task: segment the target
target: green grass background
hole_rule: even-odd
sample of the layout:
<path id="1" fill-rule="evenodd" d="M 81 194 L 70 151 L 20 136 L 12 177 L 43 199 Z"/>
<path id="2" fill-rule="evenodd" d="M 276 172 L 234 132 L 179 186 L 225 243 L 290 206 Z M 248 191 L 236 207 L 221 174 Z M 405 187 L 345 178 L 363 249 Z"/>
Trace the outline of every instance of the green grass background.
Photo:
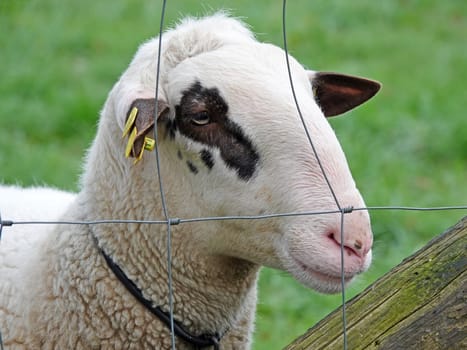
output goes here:
<path id="1" fill-rule="evenodd" d="M 467 2 L 462 0 L 383 0 L 297 0 L 288 2 L 288 39 L 291 53 L 307 66 L 316 70 L 329 70 L 370 77 L 382 82 L 385 86 L 378 96 L 362 107 L 332 122 L 344 149 L 355 178 L 368 205 L 437 206 L 467 204 L 467 125 L 466 121 L 467 83 Z M 99 112 L 111 87 L 128 64 L 140 43 L 157 34 L 161 2 L 146 0 L 118 1 L 0 0 L 0 182 L 27 185 L 47 185 L 76 191 L 83 156 L 93 137 Z M 284 273 L 266 269 L 262 271 L 254 349 L 280 349 L 340 304 L 340 296 L 323 296 L 301 287 Z M 373 267 L 347 291 L 350 298 L 417 249 L 465 215 L 466 211 L 432 212 L 371 212 L 375 238 Z M 166 24 L 173 24 L 176 19 L 185 14 L 202 14 L 213 9 L 230 8 L 234 15 L 244 17 L 258 35 L 258 39 L 281 45 L 281 1 L 193 1 L 168 1 Z"/>

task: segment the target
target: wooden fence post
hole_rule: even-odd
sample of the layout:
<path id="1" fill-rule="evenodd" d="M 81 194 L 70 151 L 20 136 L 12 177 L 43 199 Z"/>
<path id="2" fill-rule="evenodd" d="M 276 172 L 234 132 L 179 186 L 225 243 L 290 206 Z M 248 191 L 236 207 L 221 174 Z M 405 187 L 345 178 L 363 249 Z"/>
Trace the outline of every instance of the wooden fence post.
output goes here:
<path id="1" fill-rule="evenodd" d="M 346 304 L 347 328 L 347 342 L 349 350 L 362 349 L 419 349 L 423 350 L 442 349 L 467 349 L 467 215 L 456 225 L 434 239 L 423 248 L 408 258 Z M 288 350 L 310 349 L 343 350 L 342 321 L 341 310 L 337 309 L 286 348 Z"/>

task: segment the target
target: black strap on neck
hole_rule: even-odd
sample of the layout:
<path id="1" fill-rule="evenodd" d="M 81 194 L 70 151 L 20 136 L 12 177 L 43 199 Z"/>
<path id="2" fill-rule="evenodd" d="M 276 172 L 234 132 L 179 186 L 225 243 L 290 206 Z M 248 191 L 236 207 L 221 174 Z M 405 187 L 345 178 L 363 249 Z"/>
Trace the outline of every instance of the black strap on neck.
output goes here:
<path id="1" fill-rule="evenodd" d="M 163 311 L 160 306 L 154 307 L 151 301 L 145 298 L 140 290 L 133 281 L 129 279 L 119 266 L 101 249 L 100 250 L 106 262 L 109 267 L 120 281 L 133 296 L 153 314 L 156 316 L 170 329 L 171 320 L 170 319 L 170 314 Z M 200 349 L 213 346 L 215 350 L 219 350 L 220 348 L 219 344 L 221 336 L 218 334 L 204 334 L 197 336 L 190 334 L 181 324 L 174 320 L 174 332 L 176 336 L 193 345 L 196 349 Z"/>

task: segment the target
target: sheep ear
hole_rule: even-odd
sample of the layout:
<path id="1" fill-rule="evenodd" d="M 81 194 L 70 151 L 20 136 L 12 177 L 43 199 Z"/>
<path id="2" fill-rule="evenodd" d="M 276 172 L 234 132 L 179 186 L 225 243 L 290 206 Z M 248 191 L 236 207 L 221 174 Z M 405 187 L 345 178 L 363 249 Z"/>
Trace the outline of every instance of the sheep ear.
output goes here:
<path id="1" fill-rule="evenodd" d="M 379 82 L 363 78 L 335 73 L 327 72 L 316 72 L 308 71 L 309 77 L 311 82 L 315 99 L 326 117 L 332 117 L 346 112 L 356 107 L 370 99 L 380 90 L 381 86 Z"/>
<path id="2" fill-rule="evenodd" d="M 154 140 L 152 134 L 155 123 L 155 106 L 156 106 L 154 97 L 149 99 L 137 99 L 133 101 L 127 113 L 126 121 L 122 136 L 124 137 L 128 136 L 127 146 L 125 152 L 125 157 L 134 157 L 138 160 L 140 160 L 143 154 L 144 150 L 152 150 L 154 146 Z M 168 111 L 168 106 L 166 102 L 162 100 L 157 100 L 157 120 Z"/>

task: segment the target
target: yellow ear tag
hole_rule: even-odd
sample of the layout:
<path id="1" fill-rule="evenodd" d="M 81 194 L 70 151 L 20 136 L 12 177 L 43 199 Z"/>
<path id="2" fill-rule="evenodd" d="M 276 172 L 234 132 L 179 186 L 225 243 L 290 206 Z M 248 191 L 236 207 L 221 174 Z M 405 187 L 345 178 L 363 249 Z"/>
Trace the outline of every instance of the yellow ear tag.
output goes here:
<path id="1" fill-rule="evenodd" d="M 155 141 L 154 139 L 149 137 L 145 137 L 144 140 L 144 149 L 149 151 L 153 151 L 155 146 Z"/>
<path id="2" fill-rule="evenodd" d="M 129 157 L 135 141 L 137 134 L 137 129 L 138 128 L 134 127 L 129 136 L 127 146 L 126 144 L 125 153 L 125 157 L 127 158 Z"/>
<path id="3" fill-rule="evenodd" d="M 136 119 L 136 118 L 138 111 L 137 107 L 133 107 L 127 120 L 122 134 L 122 138 L 123 138 L 128 134 L 132 127 Z"/>
<path id="4" fill-rule="evenodd" d="M 136 158 L 134 162 L 134 164 L 135 164 L 142 159 L 142 157 L 145 149 L 146 150 L 150 151 L 154 150 L 155 144 L 155 140 L 149 137 L 145 137 L 144 140 L 144 144 L 139 154 Z"/>

